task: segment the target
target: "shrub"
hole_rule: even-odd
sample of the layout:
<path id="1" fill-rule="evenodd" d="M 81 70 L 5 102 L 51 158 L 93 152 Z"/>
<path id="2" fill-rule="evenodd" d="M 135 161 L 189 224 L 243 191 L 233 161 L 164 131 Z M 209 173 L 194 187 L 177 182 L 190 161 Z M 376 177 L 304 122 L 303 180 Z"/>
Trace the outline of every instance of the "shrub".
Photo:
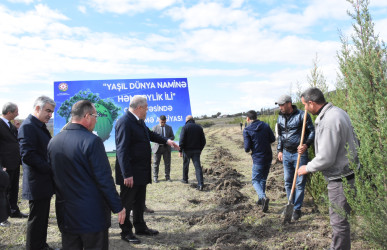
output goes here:
<path id="1" fill-rule="evenodd" d="M 341 36 L 342 48 L 338 56 L 341 74 L 338 93 L 343 99 L 341 103 L 350 116 L 356 133 L 360 141 L 360 147 L 358 151 L 359 158 L 362 168 L 358 169 L 354 164 L 356 193 L 350 193 L 348 200 L 356 215 L 353 221 L 359 227 L 364 237 L 378 248 L 383 248 L 387 246 L 386 234 L 387 230 L 387 195 L 386 180 L 387 166 L 385 158 L 387 154 L 385 149 L 387 133 L 386 111 L 387 81 L 386 77 L 387 69 L 387 50 L 385 44 L 379 41 L 378 36 L 374 32 L 374 28 L 368 8 L 369 1 L 364 0 L 350 1 L 354 9 L 354 13 L 347 12 L 354 21 L 353 27 L 355 32 L 352 36 L 352 44 L 350 44 L 345 37 Z"/>

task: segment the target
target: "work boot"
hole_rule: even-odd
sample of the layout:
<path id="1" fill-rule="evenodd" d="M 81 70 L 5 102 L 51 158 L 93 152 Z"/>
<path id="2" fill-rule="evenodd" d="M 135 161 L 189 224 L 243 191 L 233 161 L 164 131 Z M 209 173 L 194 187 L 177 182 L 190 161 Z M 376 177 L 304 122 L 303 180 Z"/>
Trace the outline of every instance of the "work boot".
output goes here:
<path id="1" fill-rule="evenodd" d="M 262 200 L 262 210 L 263 212 L 267 212 L 269 205 L 269 203 L 270 199 L 266 197 L 265 196 Z"/>
<path id="2" fill-rule="evenodd" d="M 299 220 L 301 216 L 301 210 L 294 210 L 294 211 L 292 215 L 292 220 L 295 221 Z"/>

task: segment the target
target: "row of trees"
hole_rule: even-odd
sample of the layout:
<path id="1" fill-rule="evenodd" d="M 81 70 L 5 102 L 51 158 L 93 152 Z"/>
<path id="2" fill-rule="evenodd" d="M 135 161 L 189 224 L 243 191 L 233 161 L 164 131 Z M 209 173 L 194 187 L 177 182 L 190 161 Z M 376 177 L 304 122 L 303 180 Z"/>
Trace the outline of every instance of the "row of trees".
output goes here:
<path id="1" fill-rule="evenodd" d="M 369 0 L 347 0 L 353 6 L 353 12 L 348 11 L 349 16 L 353 19 L 353 26 L 354 32 L 350 39 L 341 34 L 342 47 L 338 53 L 339 69 L 336 91 L 329 93 L 325 78 L 319 69 L 317 55 L 313 63 L 313 67 L 307 79 L 310 87 L 316 87 L 322 90 L 329 101 L 348 112 L 356 133 L 360 141 L 359 156 L 361 167 L 353 166 L 356 174 L 356 192 L 348 192 L 348 200 L 353 210 L 352 223 L 357 226 L 359 233 L 372 245 L 378 248 L 385 248 L 387 244 L 386 234 L 387 230 L 387 195 L 386 174 L 387 170 L 386 153 L 386 139 L 387 123 L 386 119 L 387 97 L 387 50 L 386 46 L 375 33 L 371 16 L 368 8 Z M 316 173 L 309 177 L 307 189 L 321 210 L 327 210 L 326 185 L 321 173 Z M 297 83 L 297 93 L 293 96 L 299 108 L 303 108 L 299 99 L 302 89 Z M 310 157 L 314 158 L 312 151 Z"/>

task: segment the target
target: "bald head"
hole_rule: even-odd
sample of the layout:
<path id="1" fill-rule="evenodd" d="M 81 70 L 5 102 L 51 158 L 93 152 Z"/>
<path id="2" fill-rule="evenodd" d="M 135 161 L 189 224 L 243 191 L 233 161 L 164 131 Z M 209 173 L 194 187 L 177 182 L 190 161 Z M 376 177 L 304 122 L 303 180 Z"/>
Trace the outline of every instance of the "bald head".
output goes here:
<path id="1" fill-rule="evenodd" d="M 188 115 L 187 117 L 186 115 L 186 122 L 190 120 L 193 120 L 193 116 L 192 115 Z"/>

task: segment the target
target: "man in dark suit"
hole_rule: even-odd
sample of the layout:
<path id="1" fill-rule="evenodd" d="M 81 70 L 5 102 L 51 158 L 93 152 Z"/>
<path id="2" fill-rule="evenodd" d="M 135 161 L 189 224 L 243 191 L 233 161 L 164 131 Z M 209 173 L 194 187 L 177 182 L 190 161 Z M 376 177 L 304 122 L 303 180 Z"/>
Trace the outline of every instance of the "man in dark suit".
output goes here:
<path id="1" fill-rule="evenodd" d="M 144 122 L 148 108 L 147 100 L 144 96 L 136 95 L 131 100 L 128 111 L 116 122 L 115 129 L 116 151 L 116 184 L 120 186 L 120 195 L 124 206 L 127 212 L 126 218 L 124 224 L 120 225 L 121 229 L 121 239 L 128 242 L 135 243 L 140 243 L 140 240 L 133 235 L 132 229 L 134 226 L 136 235 L 146 235 L 150 236 L 159 234 L 159 231 L 148 228 L 143 218 L 146 196 L 146 188 L 147 184 L 151 183 L 151 150 L 150 141 L 162 144 L 167 144 L 176 148 L 179 148 L 177 144 L 170 140 L 162 137 L 148 128 Z M 131 223 L 129 213 L 133 209 L 133 224 Z"/>
<path id="2" fill-rule="evenodd" d="M 126 212 L 122 206 L 120 198 L 116 190 L 112 176 L 112 173 L 102 140 L 96 135 L 92 133 L 96 123 L 98 115 L 94 106 L 89 100 L 81 100 L 74 104 L 71 111 L 72 122 L 61 132 L 51 140 L 48 146 L 49 161 L 51 164 L 55 186 L 56 200 L 56 212 L 58 225 L 62 234 L 62 245 L 63 249 L 108 249 L 109 245 L 108 236 L 108 230 L 111 225 L 111 212 L 118 213 L 119 223 L 123 223 L 125 218 Z"/>
<path id="3" fill-rule="evenodd" d="M 188 179 L 189 165 L 191 158 L 195 168 L 196 177 L 198 184 L 197 189 L 201 192 L 203 189 L 203 176 L 202 169 L 200 161 L 200 156 L 203 149 L 206 143 L 205 135 L 204 134 L 203 129 L 200 125 L 196 124 L 192 116 L 188 115 L 186 118 L 186 123 L 183 127 L 181 131 L 179 144 L 180 148 L 180 157 L 183 157 L 183 177 L 182 182 L 188 184 Z"/>
<path id="4" fill-rule="evenodd" d="M 45 125 L 51 118 L 55 107 L 55 103 L 50 97 L 42 96 L 35 100 L 33 113 L 26 118 L 19 129 L 18 137 L 19 141 L 22 160 L 23 172 L 23 183 L 22 198 L 29 201 L 30 212 L 27 225 L 26 246 L 26 250 L 45 249 L 51 249 L 47 244 L 47 232 L 51 198 L 54 192 L 54 187 L 51 172 L 51 168 L 48 161 L 47 146 L 52 136 Z"/>
<path id="5" fill-rule="evenodd" d="M 17 138 L 18 133 L 17 128 L 10 122 L 18 116 L 18 108 L 16 104 L 9 102 L 3 105 L 2 114 L 0 121 L 0 153 L 1 165 L 5 168 L 8 174 L 10 182 L 9 187 L 8 185 L 7 195 L 10 206 L 11 212 L 10 217 L 15 218 L 26 218 L 29 216 L 20 212 L 17 202 L 18 202 L 20 167 L 21 162 L 19 144 Z"/>
<path id="6" fill-rule="evenodd" d="M 163 157 L 165 168 L 165 177 L 166 181 L 171 181 L 170 176 L 171 154 L 171 146 L 157 143 L 153 143 L 152 150 L 153 154 L 153 180 L 156 184 L 158 181 L 159 165 L 162 157 Z M 156 133 L 167 139 L 174 140 L 175 137 L 173 131 L 172 127 L 166 124 L 166 119 L 165 115 L 161 115 L 159 119 L 159 124 L 154 127 L 152 131 Z"/>

